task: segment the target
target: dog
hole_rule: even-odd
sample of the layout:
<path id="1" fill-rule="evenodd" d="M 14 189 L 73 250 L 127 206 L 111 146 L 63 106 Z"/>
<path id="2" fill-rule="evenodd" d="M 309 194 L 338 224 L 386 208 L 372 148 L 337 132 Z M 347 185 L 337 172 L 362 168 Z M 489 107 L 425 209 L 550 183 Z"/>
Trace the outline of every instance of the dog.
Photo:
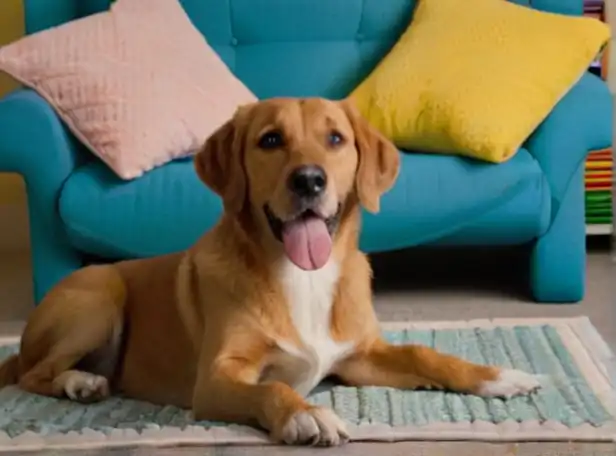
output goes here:
<path id="1" fill-rule="evenodd" d="M 400 169 L 399 151 L 361 116 L 349 100 L 275 98 L 240 107 L 229 121 L 211 135 L 193 159 L 197 175 L 223 202 L 224 212 L 215 226 L 186 251 L 152 258 L 89 266 L 72 273 L 53 287 L 29 318 L 22 336 L 19 354 L 7 359 L 0 369 L 0 385 L 16 383 L 25 391 L 84 402 L 99 401 L 115 391 L 139 400 L 191 409 L 196 420 L 218 420 L 262 427 L 275 441 L 293 444 L 340 445 L 350 438 L 343 421 L 330 409 L 309 405 L 304 398 L 323 378 L 331 376 L 348 385 L 440 389 L 483 396 L 510 396 L 530 393 L 541 386 L 536 376 L 524 372 L 477 364 L 418 345 L 395 346 L 384 342 L 373 307 L 371 285 L 372 274 L 368 259 L 358 248 L 362 208 L 377 213 L 381 196 L 393 186 Z"/>

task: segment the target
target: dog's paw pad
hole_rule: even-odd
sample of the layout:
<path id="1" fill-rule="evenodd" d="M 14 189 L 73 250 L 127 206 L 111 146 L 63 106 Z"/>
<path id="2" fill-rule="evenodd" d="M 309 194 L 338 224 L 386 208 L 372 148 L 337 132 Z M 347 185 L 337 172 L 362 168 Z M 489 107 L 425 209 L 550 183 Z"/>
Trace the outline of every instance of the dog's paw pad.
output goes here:
<path id="1" fill-rule="evenodd" d="M 479 391 L 479 395 L 487 397 L 503 397 L 507 398 L 520 395 L 531 393 L 535 391 L 541 387 L 540 376 L 518 370 L 508 369 L 502 369 L 495 380 L 484 382 Z"/>
<path id="2" fill-rule="evenodd" d="M 100 400 L 108 396 L 109 394 L 109 388 L 107 378 L 84 372 L 74 371 L 65 379 L 64 390 L 66 394 L 70 399 L 81 402 L 92 402 Z"/>
<path id="3" fill-rule="evenodd" d="M 347 442 L 349 438 L 344 422 L 332 411 L 326 408 L 315 407 L 306 411 L 296 413 L 286 424 L 282 430 L 280 437 L 281 440 L 288 444 L 304 444 L 324 446 L 335 446 L 343 444 Z"/>

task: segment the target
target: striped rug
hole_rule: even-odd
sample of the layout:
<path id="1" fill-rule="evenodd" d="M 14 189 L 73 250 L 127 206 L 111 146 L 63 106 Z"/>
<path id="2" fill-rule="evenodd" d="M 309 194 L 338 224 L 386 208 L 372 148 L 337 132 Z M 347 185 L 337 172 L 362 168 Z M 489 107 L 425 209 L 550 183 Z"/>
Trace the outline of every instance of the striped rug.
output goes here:
<path id="1" fill-rule="evenodd" d="M 419 343 L 477 362 L 500 365 L 545 375 L 544 387 L 533 395 L 502 400 L 431 391 L 404 391 L 388 388 L 357 388 L 323 384 L 308 397 L 311 403 L 333 408 L 348 424 L 353 441 L 448 440 L 501 441 L 612 441 L 616 434 L 614 377 L 611 373 L 613 354 L 586 317 L 572 319 L 513 319 L 446 322 L 384 323 L 384 336 L 393 343 Z M 0 452 L 52 449 L 82 449 L 130 446 L 154 446 L 240 444 L 271 444 L 263 432 L 251 428 L 221 423 L 192 421 L 190 412 L 173 407 L 164 407 L 117 397 L 93 405 L 85 405 L 28 394 L 12 386 L 0 390 Z M 4 340 L 0 352 L 0 359 L 15 351 L 17 340 Z"/>

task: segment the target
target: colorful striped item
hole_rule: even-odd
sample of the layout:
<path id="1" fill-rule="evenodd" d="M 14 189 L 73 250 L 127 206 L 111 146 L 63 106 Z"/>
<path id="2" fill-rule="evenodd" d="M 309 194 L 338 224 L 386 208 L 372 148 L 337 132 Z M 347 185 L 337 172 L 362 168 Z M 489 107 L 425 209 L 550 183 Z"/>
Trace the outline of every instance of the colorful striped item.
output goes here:
<path id="1" fill-rule="evenodd" d="M 614 180 L 613 163 L 614 162 L 611 148 L 591 152 L 588 156 L 585 165 L 585 219 L 587 225 L 610 225 L 613 221 L 613 205 L 612 200 Z"/>

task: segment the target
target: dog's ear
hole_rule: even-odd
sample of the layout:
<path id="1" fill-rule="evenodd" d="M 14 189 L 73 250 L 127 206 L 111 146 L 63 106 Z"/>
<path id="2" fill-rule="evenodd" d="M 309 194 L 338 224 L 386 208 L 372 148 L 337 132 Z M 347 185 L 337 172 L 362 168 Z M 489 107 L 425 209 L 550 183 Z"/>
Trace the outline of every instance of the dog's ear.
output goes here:
<path id="1" fill-rule="evenodd" d="M 247 185 L 243 162 L 243 153 L 245 133 L 245 125 L 238 110 L 233 118 L 217 129 L 206 141 L 193 160 L 197 174 L 205 184 L 222 198 L 226 212 L 239 213 L 243 207 L 246 199 Z"/>
<path id="2" fill-rule="evenodd" d="M 341 103 L 354 130 L 355 138 L 355 146 L 359 155 L 359 162 L 356 174 L 356 188 L 359 200 L 363 207 L 370 212 L 378 213 L 380 205 L 380 197 L 392 187 L 398 175 L 400 167 L 400 159 L 398 149 L 388 140 L 361 115 L 350 99 L 345 99 Z"/>

